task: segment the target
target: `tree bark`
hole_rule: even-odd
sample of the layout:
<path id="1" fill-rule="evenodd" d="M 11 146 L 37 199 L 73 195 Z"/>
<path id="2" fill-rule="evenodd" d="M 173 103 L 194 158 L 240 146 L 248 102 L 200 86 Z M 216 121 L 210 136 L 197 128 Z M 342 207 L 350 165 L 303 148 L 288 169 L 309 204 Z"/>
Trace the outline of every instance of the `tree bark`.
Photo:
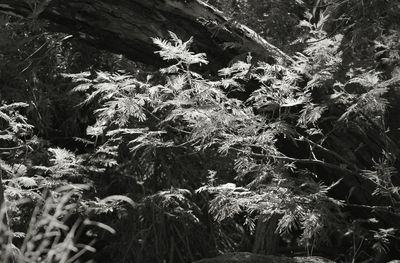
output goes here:
<path id="1" fill-rule="evenodd" d="M 176 33 L 181 39 L 186 40 L 193 35 L 195 41 L 192 47 L 195 52 L 205 52 L 210 62 L 209 67 L 215 70 L 219 69 L 235 58 L 250 52 L 255 56 L 273 60 L 284 64 L 293 62 L 291 58 L 247 27 L 238 23 L 229 21 L 222 13 L 213 7 L 199 0 L 82 0 L 36 0 L 31 1 L 21 0 L 0 0 L 0 12 L 26 17 L 41 18 L 49 20 L 57 30 L 73 34 L 77 37 L 101 48 L 122 54 L 133 60 L 157 66 L 163 65 L 163 61 L 154 52 L 157 48 L 152 42 L 152 37 L 169 38 L 168 30 Z M 34 4 L 27 4 L 34 1 Z"/>
<path id="2" fill-rule="evenodd" d="M 271 215 L 260 215 L 257 221 L 257 225 L 255 234 L 255 238 L 252 251 L 253 253 L 270 255 L 274 255 L 277 251 L 279 239 L 279 234 L 276 233 L 276 231 L 281 215 L 277 214 L 273 214 Z"/>
<path id="3" fill-rule="evenodd" d="M 3 184 L 2 179 L 2 171 L 0 168 L 0 209 L 3 211 L 0 211 L 0 217 L 2 221 L 4 227 L 5 225 L 7 231 L 8 229 L 9 231 L 8 227 L 8 223 L 7 212 L 5 204 L 5 196 Z"/>

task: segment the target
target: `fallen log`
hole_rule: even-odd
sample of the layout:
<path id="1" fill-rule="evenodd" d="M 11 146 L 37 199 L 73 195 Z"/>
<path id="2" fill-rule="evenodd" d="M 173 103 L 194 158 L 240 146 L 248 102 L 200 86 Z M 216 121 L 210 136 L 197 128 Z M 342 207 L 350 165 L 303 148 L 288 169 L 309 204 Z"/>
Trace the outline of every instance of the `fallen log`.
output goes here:
<path id="1" fill-rule="evenodd" d="M 50 21 L 52 30 L 56 30 L 66 32 L 93 45 L 113 52 L 122 54 L 130 59 L 152 65 L 160 66 L 164 63 L 158 55 L 153 53 L 157 50 L 151 38 L 156 37 L 167 39 L 170 31 L 175 32 L 180 39 L 186 40 L 193 36 L 195 40 L 192 47 L 195 52 L 205 52 L 210 62 L 209 67 L 217 70 L 238 57 L 251 52 L 253 56 L 257 56 L 267 59 L 271 59 L 282 64 L 291 63 L 292 59 L 276 47 L 271 44 L 247 27 L 239 23 L 230 21 L 218 10 L 200 0 L 118 0 L 114 1 L 106 0 L 43 0 L 39 1 L 11 0 L 0 0 L 0 12 L 23 17 L 43 19 Z"/>

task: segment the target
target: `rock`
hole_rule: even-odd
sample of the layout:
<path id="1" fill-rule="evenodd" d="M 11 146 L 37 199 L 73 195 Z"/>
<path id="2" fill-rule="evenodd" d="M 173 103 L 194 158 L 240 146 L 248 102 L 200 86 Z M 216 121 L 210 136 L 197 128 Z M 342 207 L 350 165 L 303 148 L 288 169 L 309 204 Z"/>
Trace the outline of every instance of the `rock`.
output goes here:
<path id="1" fill-rule="evenodd" d="M 235 253 L 229 253 L 213 258 L 203 259 L 192 263 L 334 263 L 334 261 L 320 257 L 283 257 L 267 255 L 256 254 L 245 252 L 239 252 Z"/>

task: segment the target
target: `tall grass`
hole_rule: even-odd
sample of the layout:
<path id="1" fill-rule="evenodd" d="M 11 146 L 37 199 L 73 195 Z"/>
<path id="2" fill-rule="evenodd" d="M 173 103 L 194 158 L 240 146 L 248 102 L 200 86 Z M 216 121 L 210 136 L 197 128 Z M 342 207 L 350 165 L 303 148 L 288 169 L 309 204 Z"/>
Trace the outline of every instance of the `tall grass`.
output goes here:
<path id="1" fill-rule="evenodd" d="M 14 234 L 4 219 L 7 216 L 5 204 L 0 211 L 0 262 L 25 263 L 41 262 L 42 263 L 67 263 L 78 262 L 82 255 L 88 252 L 96 252 L 93 247 L 94 239 L 87 244 L 80 244 L 78 240 L 86 226 L 94 226 L 102 228 L 113 233 L 113 229 L 101 223 L 92 221 L 88 219 L 78 219 L 72 224 L 67 225 L 67 221 L 76 210 L 78 203 L 73 201 L 82 189 L 82 186 L 70 185 L 58 189 L 47 194 L 44 203 L 37 205 L 32 215 L 29 225 L 22 243 L 18 249 L 13 243 Z"/>

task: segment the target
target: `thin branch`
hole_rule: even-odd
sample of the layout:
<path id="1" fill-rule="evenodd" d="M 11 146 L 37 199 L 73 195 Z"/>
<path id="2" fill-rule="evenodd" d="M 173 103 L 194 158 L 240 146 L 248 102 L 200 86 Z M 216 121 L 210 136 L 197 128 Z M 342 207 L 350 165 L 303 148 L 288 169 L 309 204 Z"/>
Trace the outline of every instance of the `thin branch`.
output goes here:
<path id="1" fill-rule="evenodd" d="M 12 147 L 8 148 L 0 148 L 0 152 L 3 151 L 7 151 L 20 149 L 28 146 L 24 145 L 21 145 L 21 146 Z"/>
<path id="2" fill-rule="evenodd" d="M 341 167 L 337 165 L 325 162 L 320 160 L 310 159 L 300 159 L 283 156 L 269 156 L 269 157 L 286 161 L 290 162 L 308 164 L 313 164 L 329 168 L 343 172 L 350 174 L 356 175 L 360 175 L 359 174 L 355 172 L 345 168 Z"/>
<path id="3" fill-rule="evenodd" d="M 356 208 L 363 208 L 373 210 L 379 210 L 377 209 L 384 210 L 389 210 L 393 209 L 393 206 L 372 206 L 368 205 L 354 204 L 346 204 L 346 206 Z"/>
<path id="4" fill-rule="evenodd" d="M 338 159 L 339 160 L 345 163 L 350 167 L 354 167 L 354 169 L 356 172 L 360 170 L 356 167 L 349 161 L 337 153 L 311 140 L 305 137 L 304 137 L 300 139 L 295 139 L 299 141 L 307 142 L 317 148 L 323 151 L 332 155 Z"/>
<path id="5" fill-rule="evenodd" d="M 320 160 L 314 159 L 301 159 L 284 156 L 272 155 L 259 154 L 255 153 L 250 153 L 250 154 L 251 156 L 263 159 L 271 158 L 289 162 L 293 163 L 310 164 L 316 165 L 332 169 L 343 172 L 347 174 L 350 174 L 358 176 L 359 175 L 358 173 L 348 169 L 341 167 L 337 165 L 325 162 Z M 230 149 L 240 152 L 245 153 L 249 153 L 243 150 L 236 148 L 231 147 Z"/>

